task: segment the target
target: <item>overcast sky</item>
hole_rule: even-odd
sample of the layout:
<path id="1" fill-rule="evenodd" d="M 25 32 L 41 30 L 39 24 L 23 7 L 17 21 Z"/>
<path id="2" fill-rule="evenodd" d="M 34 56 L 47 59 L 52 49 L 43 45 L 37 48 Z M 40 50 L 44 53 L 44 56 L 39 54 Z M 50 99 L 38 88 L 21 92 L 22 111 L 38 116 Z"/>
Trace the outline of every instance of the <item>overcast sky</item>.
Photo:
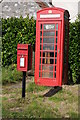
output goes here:
<path id="1" fill-rule="evenodd" d="M 52 0 L 53 5 L 56 7 L 60 7 L 68 10 L 70 14 L 70 18 L 71 20 L 69 21 L 74 22 L 78 14 L 78 3 L 80 0 Z"/>

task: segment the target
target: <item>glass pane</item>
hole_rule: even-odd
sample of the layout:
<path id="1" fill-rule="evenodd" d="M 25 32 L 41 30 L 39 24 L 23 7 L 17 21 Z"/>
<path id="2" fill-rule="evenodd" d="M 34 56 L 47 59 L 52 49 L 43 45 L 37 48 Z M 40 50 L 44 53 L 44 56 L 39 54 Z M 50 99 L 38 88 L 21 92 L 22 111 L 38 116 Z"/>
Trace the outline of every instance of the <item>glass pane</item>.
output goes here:
<path id="1" fill-rule="evenodd" d="M 43 50 L 54 50 L 54 44 L 43 44 Z"/>
<path id="2" fill-rule="evenodd" d="M 43 43 L 54 43 L 54 37 L 52 38 L 43 38 Z"/>
<path id="3" fill-rule="evenodd" d="M 58 36 L 58 31 L 56 31 L 56 36 Z"/>
<path id="4" fill-rule="evenodd" d="M 50 72 L 50 77 L 53 78 L 53 72 Z"/>
<path id="5" fill-rule="evenodd" d="M 40 59 L 40 65 L 41 63 L 41 57 Z"/>
<path id="6" fill-rule="evenodd" d="M 43 36 L 55 36 L 55 32 L 43 32 Z"/>
<path id="7" fill-rule="evenodd" d="M 42 38 L 40 38 L 40 43 L 42 43 Z"/>
<path id="8" fill-rule="evenodd" d="M 56 78 L 56 71 L 54 77 Z"/>
<path id="9" fill-rule="evenodd" d="M 55 59 L 55 64 L 57 64 L 57 59 Z"/>
<path id="10" fill-rule="evenodd" d="M 41 51 L 40 53 L 40 58 L 41 56 Z"/>
<path id="11" fill-rule="evenodd" d="M 45 52 L 43 52 L 43 57 L 45 57 Z"/>
<path id="12" fill-rule="evenodd" d="M 56 39 L 56 44 L 57 42 L 57 37 Z"/>
<path id="13" fill-rule="evenodd" d="M 54 64 L 54 59 L 51 59 L 47 57 L 43 58 L 42 59 L 42 64 Z"/>
<path id="14" fill-rule="evenodd" d="M 54 64 L 54 59 L 50 59 L 50 64 Z"/>
<path id="15" fill-rule="evenodd" d="M 56 30 L 58 30 L 58 24 L 56 24 Z"/>
<path id="16" fill-rule="evenodd" d="M 54 57 L 54 52 L 50 52 L 50 57 Z"/>
<path id="17" fill-rule="evenodd" d="M 40 71 L 39 73 L 39 77 L 42 77 L 40 75 Z"/>
<path id="18" fill-rule="evenodd" d="M 42 31 L 42 25 L 41 23 L 41 28 L 40 28 Z"/>
<path id="19" fill-rule="evenodd" d="M 57 52 L 55 52 L 55 57 L 57 57 Z"/>
<path id="20" fill-rule="evenodd" d="M 55 24 L 44 24 L 44 30 L 55 30 Z"/>
<path id="21" fill-rule="evenodd" d="M 41 65 L 39 65 L 39 70 L 41 70 Z"/>
<path id="22" fill-rule="evenodd" d="M 55 50 L 57 50 L 57 45 L 55 45 Z"/>
<path id="23" fill-rule="evenodd" d="M 50 52 L 46 51 L 48 52 L 42 52 L 42 57 L 54 57 L 54 52 Z"/>
<path id="24" fill-rule="evenodd" d="M 45 78 L 53 78 L 53 72 L 42 72 L 42 77 Z"/>
<path id="25" fill-rule="evenodd" d="M 55 67 L 55 72 L 56 70 L 56 65 Z"/>
<path id="26" fill-rule="evenodd" d="M 40 33 L 40 36 L 42 36 L 42 30 Z"/>
<path id="27" fill-rule="evenodd" d="M 40 51 L 41 49 L 41 44 L 40 46 Z"/>
<path id="28" fill-rule="evenodd" d="M 46 70 L 53 71 L 53 66 L 49 65 L 42 65 L 42 70 Z"/>

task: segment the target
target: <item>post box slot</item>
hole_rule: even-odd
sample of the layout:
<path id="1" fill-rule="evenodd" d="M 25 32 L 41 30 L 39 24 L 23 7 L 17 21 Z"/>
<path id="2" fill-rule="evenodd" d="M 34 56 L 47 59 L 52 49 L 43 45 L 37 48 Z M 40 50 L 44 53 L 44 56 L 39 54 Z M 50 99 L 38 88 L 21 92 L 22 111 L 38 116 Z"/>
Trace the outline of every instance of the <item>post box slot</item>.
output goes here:
<path id="1" fill-rule="evenodd" d="M 18 50 L 27 50 L 29 48 L 18 47 Z"/>
<path id="2" fill-rule="evenodd" d="M 24 50 L 20 51 L 22 50 L 19 51 L 19 49 L 17 54 L 20 55 L 28 55 L 28 51 L 22 51 Z"/>
<path id="3" fill-rule="evenodd" d="M 29 54 L 25 53 L 16 53 L 21 56 L 22 55 L 27 56 Z"/>

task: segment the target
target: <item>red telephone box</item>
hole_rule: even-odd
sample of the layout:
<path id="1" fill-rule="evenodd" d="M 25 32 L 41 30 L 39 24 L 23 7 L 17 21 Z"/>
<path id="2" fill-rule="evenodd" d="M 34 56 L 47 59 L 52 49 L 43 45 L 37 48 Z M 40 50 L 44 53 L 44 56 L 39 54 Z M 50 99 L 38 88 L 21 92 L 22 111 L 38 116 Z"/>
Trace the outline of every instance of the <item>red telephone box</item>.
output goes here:
<path id="1" fill-rule="evenodd" d="M 32 49 L 31 45 L 27 44 L 18 44 L 17 47 L 17 70 L 21 71 L 25 71 L 25 72 L 29 70 L 31 70 L 32 66 Z"/>
<path id="2" fill-rule="evenodd" d="M 35 83 L 39 85 L 50 86 L 60 86 L 65 83 L 67 82 L 68 70 L 68 55 L 69 37 L 69 13 L 68 11 L 61 8 L 58 8 L 55 7 L 51 8 L 46 8 L 41 10 L 37 12 L 36 30 L 36 42 L 35 59 Z"/>

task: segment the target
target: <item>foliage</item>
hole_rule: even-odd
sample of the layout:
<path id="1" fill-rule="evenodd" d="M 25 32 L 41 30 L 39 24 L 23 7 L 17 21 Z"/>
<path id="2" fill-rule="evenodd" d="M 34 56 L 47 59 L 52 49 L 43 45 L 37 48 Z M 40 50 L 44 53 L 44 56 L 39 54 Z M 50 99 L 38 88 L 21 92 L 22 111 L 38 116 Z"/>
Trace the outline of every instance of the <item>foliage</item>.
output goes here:
<path id="1" fill-rule="evenodd" d="M 35 23 L 36 23 L 34 19 L 33 20 L 33 16 L 30 20 L 28 15 L 26 18 L 22 18 L 22 16 L 19 18 L 14 18 L 2 19 L 2 63 L 5 67 L 5 65 L 9 65 L 13 63 L 16 63 L 17 59 L 17 44 L 20 43 L 25 43 L 23 44 L 27 43 L 32 45 L 34 50 L 35 38 Z"/>
<path id="2" fill-rule="evenodd" d="M 2 70 L 2 84 L 13 83 L 18 82 L 16 81 L 22 80 L 22 72 L 17 71 L 16 69 L 16 65 L 15 64 L 8 67 L 3 67 Z"/>
<path id="3" fill-rule="evenodd" d="M 72 75 L 73 81 L 74 83 L 79 82 L 80 76 L 80 23 L 77 19 L 74 23 L 70 23 L 70 31 L 69 38 L 70 36 L 69 45 L 69 63 L 72 71 Z"/>

